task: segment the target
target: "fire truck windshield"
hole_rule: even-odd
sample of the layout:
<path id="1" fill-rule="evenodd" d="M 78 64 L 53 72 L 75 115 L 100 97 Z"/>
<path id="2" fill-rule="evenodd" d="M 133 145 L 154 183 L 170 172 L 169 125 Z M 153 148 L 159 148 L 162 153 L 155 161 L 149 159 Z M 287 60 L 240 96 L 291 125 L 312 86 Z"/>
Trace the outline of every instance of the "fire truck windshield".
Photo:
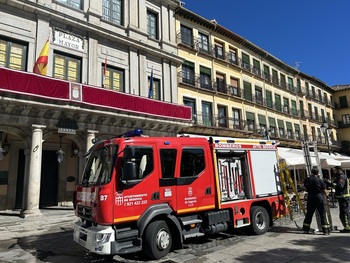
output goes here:
<path id="1" fill-rule="evenodd" d="M 114 145 L 111 145 L 92 151 L 87 162 L 85 167 L 84 174 L 82 182 L 83 185 L 91 186 L 96 185 L 106 184 L 110 182 L 113 169 L 114 162 L 118 148 L 118 146 Z"/>

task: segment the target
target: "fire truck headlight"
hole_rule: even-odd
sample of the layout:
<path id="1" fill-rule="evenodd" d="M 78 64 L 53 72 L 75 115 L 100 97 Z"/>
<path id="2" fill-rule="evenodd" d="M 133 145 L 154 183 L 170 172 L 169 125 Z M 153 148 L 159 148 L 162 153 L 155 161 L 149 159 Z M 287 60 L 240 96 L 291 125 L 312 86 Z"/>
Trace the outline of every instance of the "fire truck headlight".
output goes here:
<path id="1" fill-rule="evenodd" d="M 98 233 L 97 235 L 96 233 L 95 240 L 97 244 L 102 244 L 108 242 L 110 238 L 111 234 L 112 233 Z"/>

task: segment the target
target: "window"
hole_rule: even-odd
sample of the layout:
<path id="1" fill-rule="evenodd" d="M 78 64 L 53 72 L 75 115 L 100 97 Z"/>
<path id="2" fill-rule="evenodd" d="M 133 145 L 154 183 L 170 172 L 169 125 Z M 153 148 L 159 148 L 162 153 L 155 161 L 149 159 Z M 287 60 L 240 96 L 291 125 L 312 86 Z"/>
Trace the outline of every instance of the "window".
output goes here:
<path id="1" fill-rule="evenodd" d="M 309 102 L 308 105 L 309 115 L 310 119 L 313 119 L 313 115 L 312 106 Z"/>
<path id="2" fill-rule="evenodd" d="M 197 113 L 196 106 L 196 100 L 191 98 L 184 97 L 183 99 L 183 103 L 186 107 L 187 106 L 191 107 L 192 111 L 192 120 L 194 120 L 196 124 L 197 122 L 197 118 L 196 111 Z"/>
<path id="3" fill-rule="evenodd" d="M 309 96 L 310 95 L 309 84 L 308 82 L 305 82 L 305 86 L 306 96 Z"/>
<path id="4" fill-rule="evenodd" d="M 230 48 L 228 54 L 228 58 L 229 62 L 233 64 L 237 64 L 237 51 L 234 49 Z"/>
<path id="5" fill-rule="evenodd" d="M 234 78 L 230 78 L 230 93 L 232 96 L 236 96 L 240 97 L 240 93 L 239 84 L 238 85 L 239 81 L 239 80 Z"/>
<path id="6" fill-rule="evenodd" d="M 66 55 L 62 53 L 54 53 L 54 60 L 53 77 L 56 78 L 70 81 L 75 82 L 81 82 L 81 58 L 74 57 Z"/>
<path id="7" fill-rule="evenodd" d="M 195 177 L 197 176 L 204 170 L 205 166 L 204 150 L 200 148 L 184 148 L 182 151 L 180 177 L 190 177 L 194 176 Z"/>
<path id="8" fill-rule="evenodd" d="M 241 129 L 241 119 L 240 115 L 241 117 L 240 110 L 238 109 L 234 109 L 233 107 L 232 111 L 233 125 L 233 129 Z"/>
<path id="9" fill-rule="evenodd" d="M 227 107 L 223 106 L 218 106 L 218 126 L 223 127 L 227 127 Z"/>
<path id="10" fill-rule="evenodd" d="M 318 107 L 314 106 L 314 108 L 315 120 L 319 120 Z"/>
<path id="11" fill-rule="evenodd" d="M 326 121 L 325 113 L 324 109 L 321 109 L 321 121 L 324 122 Z"/>
<path id="12" fill-rule="evenodd" d="M 242 68 L 247 70 L 250 71 L 250 59 L 249 55 L 248 55 L 244 53 L 242 53 L 242 64 L 241 66 Z"/>
<path id="13" fill-rule="evenodd" d="M 279 136 L 280 138 L 284 138 L 285 137 L 284 130 L 284 121 L 282 120 L 277 120 L 278 126 Z"/>
<path id="14" fill-rule="evenodd" d="M 339 99 L 339 104 L 340 108 L 347 108 L 348 106 L 347 97 L 345 96 L 340 96 Z"/>
<path id="15" fill-rule="evenodd" d="M 293 134 L 292 123 L 290 122 L 286 122 L 287 132 L 287 138 L 289 139 L 293 139 Z"/>
<path id="16" fill-rule="evenodd" d="M 271 91 L 266 91 L 268 90 L 265 91 L 266 97 L 266 106 L 269 108 L 273 108 L 272 93 Z"/>
<path id="17" fill-rule="evenodd" d="M 150 38 L 157 39 L 158 39 L 158 15 L 155 13 L 148 10 L 147 13 L 147 32 Z"/>
<path id="18" fill-rule="evenodd" d="M 184 61 L 182 65 L 182 82 L 188 84 L 193 85 L 194 87 L 195 83 L 195 78 L 194 67 L 194 63 L 188 61 Z"/>
<path id="19" fill-rule="evenodd" d="M 210 89 L 212 88 L 211 79 L 211 70 L 208 68 L 201 66 L 200 67 L 200 87 L 206 89 Z"/>
<path id="20" fill-rule="evenodd" d="M 85 172 L 83 176 L 82 182 L 86 185 L 92 186 L 97 185 L 106 184 L 111 181 L 114 165 L 115 158 L 118 151 L 118 147 L 109 145 L 99 149 L 95 149 L 95 150 L 91 152 L 87 161 Z"/>
<path id="21" fill-rule="evenodd" d="M 254 74 L 259 76 L 261 75 L 260 72 L 261 68 L 260 70 L 260 62 L 258 60 L 254 59 L 253 60 L 253 72 Z"/>
<path id="22" fill-rule="evenodd" d="M 281 87 L 286 88 L 286 79 L 285 75 L 281 73 L 280 76 L 280 83 Z"/>
<path id="23" fill-rule="evenodd" d="M 276 135 L 276 123 L 275 118 L 269 117 L 268 116 L 269 126 L 269 134 L 273 137 L 277 136 Z"/>
<path id="24" fill-rule="evenodd" d="M 288 114 L 290 113 L 289 104 L 289 99 L 287 98 L 283 98 L 283 112 Z"/>
<path id="25" fill-rule="evenodd" d="M 281 103 L 281 99 L 280 95 L 276 94 L 275 95 L 275 106 L 276 110 L 281 111 L 282 111 Z"/>
<path id="26" fill-rule="evenodd" d="M 135 147 L 135 154 L 129 158 L 123 158 L 123 168 L 127 163 L 132 162 L 134 162 L 136 167 L 137 174 L 135 179 L 142 179 L 149 175 L 152 172 L 154 167 L 153 150 L 151 147 Z"/>
<path id="27" fill-rule="evenodd" d="M 291 101 L 291 105 L 292 115 L 294 116 L 298 116 L 297 108 L 296 103 L 296 101 L 292 100 Z"/>
<path id="28" fill-rule="evenodd" d="M 191 46 L 193 45 L 192 40 L 193 42 L 193 36 L 192 29 L 183 25 L 181 25 L 181 43 L 186 45 Z"/>
<path id="29" fill-rule="evenodd" d="M 321 102 L 325 101 L 323 99 L 322 92 L 319 88 L 318 91 L 318 98 Z"/>
<path id="30" fill-rule="evenodd" d="M 264 66 L 264 78 L 269 81 L 270 81 L 270 70 L 269 66 L 265 65 Z"/>
<path id="31" fill-rule="evenodd" d="M 209 102 L 202 102 L 202 119 L 203 125 L 208 126 L 212 126 L 212 104 Z"/>
<path id="32" fill-rule="evenodd" d="M 161 98 L 161 97 L 160 80 L 155 78 L 153 78 L 153 85 L 152 96 L 151 98 L 158 100 L 162 99 Z M 150 81 L 151 77 L 148 77 L 148 87 L 150 87 Z"/>
<path id="33" fill-rule="evenodd" d="M 216 58 L 224 59 L 224 53 L 223 44 L 219 43 L 215 43 L 215 54 Z"/>
<path id="34" fill-rule="evenodd" d="M 263 88 L 255 86 L 255 99 L 256 103 L 261 105 L 263 104 L 263 100 L 262 89 Z"/>
<path id="35" fill-rule="evenodd" d="M 250 131 L 254 131 L 255 127 L 255 114 L 250 112 L 246 112 L 247 125 L 247 129 Z"/>
<path id="36" fill-rule="evenodd" d="M 226 88 L 225 79 L 225 75 L 217 73 L 216 74 L 216 87 L 218 92 L 227 93 Z"/>
<path id="37" fill-rule="evenodd" d="M 313 86 L 311 87 L 312 91 L 312 97 L 315 98 L 316 98 L 316 94 L 315 87 Z"/>
<path id="38" fill-rule="evenodd" d="M 297 80 L 297 90 L 296 90 L 299 94 L 301 91 L 301 82 L 299 78 Z"/>
<path id="39" fill-rule="evenodd" d="M 82 9 L 82 0 L 56 0 L 56 2 L 59 2 L 65 4 L 65 5 L 73 7 L 78 9 Z"/>
<path id="40" fill-rule="evenodd" d="M 209 53 L 209 41 L 208 36 L 201 33 L 198 33 L 199 37 L 198 38 L 198 42 L 199 40 L 198 45 L 199 51 L 207 53 Z"/>
<path id="41" fill-rule="evenodd" d="M 294 135 L 295 133 L 295 138 L 296 140 L 300 140 L 300 125 L 298 124 L 294 124 L 294 128 L 295 132 Z"/>
<path id="42" fill-rule="evenodd" d="M 27 56 L 27 45 L 23 43 L 22 44 L 18 42 L 18 43 L 14 42 L 10 39 L 4 38 L 5 39 L 0 39 L 0 66 L 2 66 L 13 69 L 22 70 L 26 70 Z"/>
<path id="43" fill-rule="evenodd" d="M 266 116 L 264 115 L 258 114 L 258 119 L 260 128 L 260 132 L 261 132 L 265 133 L 267 129 L 266 128 Z"/>
<path id="44" fill-rule="evenodd" d="M 113 23 L 118 25 L 122 25 L 122 0 L 103 0 L 102 5 L 102 18 Z"/>
<path id="45" fill-rule="evenodd" d="M 277 85 L 279 84 L 278 73 L 276 70 L 272 69 L 272 82 Z"/>
<path id="46" fill-rule="evenodd" d="M 299 101 L 300 116 L 301 117 L 305 117 L 306 115 L 304 111 L 304 106 L 303 101 Z"/>
<path id="47" fill-rule="evenodd" d="M 104 78 L 102 83 L 104 88 L 121 92 L 124 92 L 124 70 L 115 68 L 113 67 L 103 65 L 102 70 L 102 75 L 103 75 L 104 68 L 105 66 L 105 75 L 106 76 L 101 76 Z"/>
<path id="48" fill-rule="evenodd" d="M 346 115 L 342 115 L 342 118 L 343 124 L 347 125 L 350 124 L 350 115 L 348 114 L 344 114 Z"/>
<path id="49" fill-rule="evenodd" d="M 161 164 L 162 178 L 174 178 L 175 170 L 176 159 L 177 151 L 176 149 L 160 149 L 160 156 Z"/>
<path id="50" fill-rule="evenodd" d="M 244 99 L 249 100 L 247 101 L 251 101 L 253 100 L 252 97 L 252 89 L 251 84 L 247 82 L 243 82 L 243 87 L 244 91 L 243 89 L 244 95 Z"/>
<path id="51" fill-rule="evenodd" d="M 288 89 L 293 92 L 294 92 L 294 86 L 293 79 L 290 77 L 288 77 Z"/>

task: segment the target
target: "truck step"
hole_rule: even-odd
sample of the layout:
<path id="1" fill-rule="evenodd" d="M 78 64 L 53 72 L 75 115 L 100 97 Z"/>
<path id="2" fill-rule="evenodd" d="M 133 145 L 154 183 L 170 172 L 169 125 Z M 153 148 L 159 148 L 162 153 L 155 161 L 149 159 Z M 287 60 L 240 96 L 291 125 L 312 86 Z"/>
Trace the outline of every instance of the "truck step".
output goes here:
<path id="1" fill-rule="evenodd" d="M 184 225 L 188 225 L 193 224 L 200 223 L 203 221 L 200 219 L 192 219 L 190 220 L 182 221 L 183 226 Z"/>
<path id="2" fill-rule="evenodd" d="M 120 240 L 133 237 L 137 237 L 138 235 L 138 230 L 136 229 L 121 229 L 117 230 L 116 236 L 118 240 Z"/>
<path id="3" fill-rule="evenodd" d="M 183 236 L 185 240 L 186 239 L 194 237 L 203 236 L 206 234 L 199 232 L 196 233 L 186 234 Z"/>

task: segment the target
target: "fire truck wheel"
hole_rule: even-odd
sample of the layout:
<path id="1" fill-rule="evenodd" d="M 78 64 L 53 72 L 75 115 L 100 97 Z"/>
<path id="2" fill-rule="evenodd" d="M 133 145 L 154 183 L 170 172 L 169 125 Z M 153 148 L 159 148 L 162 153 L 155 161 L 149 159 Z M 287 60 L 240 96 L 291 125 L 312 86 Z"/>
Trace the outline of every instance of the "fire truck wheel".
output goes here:
<path id="1" fill-rule="evenodd" d="M 250 231 L 252 234 L 261 235 L 267 232 L 269 228 L 269 221 L 270 223 L 269 215 L 265 208 L 258 206 L 254 206 L 252 207 L 251 208 L 251 220 Z"/>
<path id="2" fill-rule="evenodd" d="M 164 221 L 154 221 L 148 225 L 145 231 L 144 240 L 144 251 L 147 256 L 151 259 L 159 259 L 163 257 L 168 254 L 171 248 L 172 242 L 172 238 L 171 234 L 167 225 Z"/>

